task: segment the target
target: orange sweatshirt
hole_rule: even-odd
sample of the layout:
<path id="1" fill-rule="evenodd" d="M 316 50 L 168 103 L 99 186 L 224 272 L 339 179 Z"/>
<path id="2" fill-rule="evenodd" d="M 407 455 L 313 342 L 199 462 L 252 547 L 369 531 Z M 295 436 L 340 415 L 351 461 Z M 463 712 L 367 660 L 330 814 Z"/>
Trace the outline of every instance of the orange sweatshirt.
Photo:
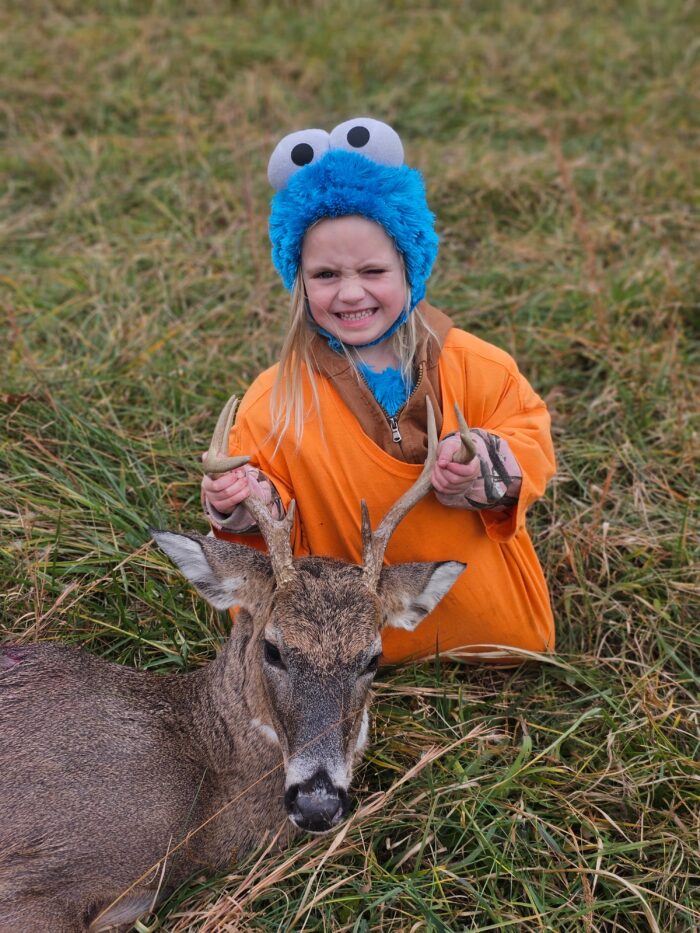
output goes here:
<path id="1" fill-rule="evenodd" d="M 470 428 L 481 428 L 507 440 L 523 472 L 518 505 L 504 512 L 470 511 L 445 507 L 431 493 L 412 510 L 395 531 L 386 551 L 385 563 L 457 559 L 469 565 L 448 594 L 414 632 L 387 628 L 383 634 L 384 657 L 388 663 L 433 656 L 438 651 L 477 650 L 484 645 L 506 645 L 537 651 L 553 650 L 554 628 L 547 586 L 524 522 L 528 506 L 541 495 L 555 468 L 547 410 L 508 354 L 470 334 L 453 327 L 446 336 L 438 361 L 443 418 L 441 435 L 457 430 L 454 403 L 460 404 Z M 421 466 L 396 460 L 363 432 L 358 421 L 329 378 L 316 374 L 321 412 L 308 411 L 300 449 L 296 447 L 293 424 L 276 453 L 271 439 L 269 403 L 277 366 L 261 373 L 243 398 L 230 439 L 230 454 L 245 454 L 274 482 L 286 508 L 293 497 L 298 505 L 292 539 L 294 555 L 324 555 L 361 562 L 361 498 L 367 501 L 373 528 L 419 474 Z M 233 535 L 219 530 L 216 535 L 261 547 L 261 539 L 255 535 Z M 305 398 L 312 398 L 305 381 Z"/>

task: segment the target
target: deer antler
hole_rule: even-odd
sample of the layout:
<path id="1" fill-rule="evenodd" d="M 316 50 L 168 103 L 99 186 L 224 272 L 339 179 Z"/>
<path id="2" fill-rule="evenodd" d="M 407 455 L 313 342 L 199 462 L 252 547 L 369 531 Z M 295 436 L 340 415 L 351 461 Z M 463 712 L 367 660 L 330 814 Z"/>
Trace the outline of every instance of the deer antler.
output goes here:
<path id="1" fill-rule="evenodd" d="M 408 512 L 427 494 L 431 487 L 430 477 L 436 459 L 437 443 L 437 434 L 434 413 L 430 399 L 426 398 L 427 414 L 428 451 L 421 474 L 413 485 L 393 504 L 382 520 L 376 531 L 372 531 L 366 503 L 363 499 L 361 504 L 362 516 L 363 567 L 362 574 L 365 583 L 372 591 L 376 590 L 380 575 L 385 551 L 389 540 L 395 529 Z"/>
<path id="2" fill-rule="evenodd" d="M 362 577 L 365 583 L 372 591 L 376 591 L 382 567 L 384 554 L 390 538 L 398 525 L 406 515 L 427 493 L 431 488 L 431 475 L 437 456 L 437 435 L 434 412 L 430 398 L 426 398 L 427 414 L 428 452 L 420 475 L 416 481 L 391 507 L 382 520 L 376 531 L 372 531 L 366 501 L 361 502 L 363 555 Z M 462 446 L 453 459 L 460 463 L 469 463 L 476 454 L 466 421 L 458 405 L 455 404 Z"/>
<path id="3" fill-rule="evenodd" d="M 453 462 L 464 464 L 468 464 L 477 455 L 475 447 L 471 439 L 469 427 L 459 406 L 456 402 L 454 406 L 459 426 L 459 435 L 463 444 L 453 457 Z"/>
<path id="4" fill-rule="evenodd" d="M 295 501 L 290 502 L 285 518 L 279 521 L 273 519 L 266 505 L 254 495 L 249 495 L 243 502 L 258 526 L 267 546 L 273 569 L 278 586 L 294 578 L 293 559 L 290 540 L 290 534 L 294 519 Z M 231 457 L 227 455 L 228 439 L 239 401 L 234 394 L 228 401 L 219 416 L 208 451 L 202 459 L 201 466 L 204 472 L 213 476 L 235 469 L 249 462 L 250 458 L 246 456 Z"/>
<path id="5" fill-rule="evenodd" d="M 233 423 L 238 405 L 238 398 L 233 394 L 220 413 L 210 444 L 209 449 L 202 459 L 200 464 L 201 470 L 210 475 L 215 475 L 227 472 L 247 463 L 250 458 L 246 456 L 230 457 L 228 453 L 228 439 Z"/>
<path id="6" fill-rule="evenodd" d="M 296 575 L 293 564 L 293 557 L 290 539 L 291 530 L 294 522 L 295 506 L 295 501 L 291 500 L 284 518 L 278 521 L 272 518 L 266 504 L 252 494 L 244 500 L 244 504 L 257 524 L 267 546 L 277 584 L 281 585 L 291 581 Z"/>

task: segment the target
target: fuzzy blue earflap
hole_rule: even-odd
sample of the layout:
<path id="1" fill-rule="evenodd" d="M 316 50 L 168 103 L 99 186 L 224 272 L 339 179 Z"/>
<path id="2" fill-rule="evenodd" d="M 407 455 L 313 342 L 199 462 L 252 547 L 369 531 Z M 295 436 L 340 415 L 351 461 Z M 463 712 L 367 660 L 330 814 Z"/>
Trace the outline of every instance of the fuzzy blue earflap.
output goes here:
<path id="1" fill-rule="evenodd" d="M 284 187 L 273 196 L 269 225 L 273 262 L 287 289 L 292 290 L 300 260 L 302 242 L 307 229 L 320 218 L 360 215 L 380 224 L 394 241 L 405 262 L 407 277 L 411 290 L 411 310 L 425 296 L 426 286 L 438 249 L 438 237 L 434 230 L 434 217 L 427 204 L 422 176 L 418 170 L 403 166 L 382 165 L 359 153 L 331 148 L 318 160 L 306 165 L 295 173 Z"/>

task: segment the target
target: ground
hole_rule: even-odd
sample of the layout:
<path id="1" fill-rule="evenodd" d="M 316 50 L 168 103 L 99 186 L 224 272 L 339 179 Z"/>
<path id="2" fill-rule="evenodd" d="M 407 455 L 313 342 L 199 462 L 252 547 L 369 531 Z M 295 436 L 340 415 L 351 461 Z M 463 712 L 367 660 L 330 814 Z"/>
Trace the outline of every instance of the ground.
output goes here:
<path id="1" fill-rule="evenodd" d="M 697 530 L 698 216 L 698 5 L 666 1 L 382 3 L 71 2 L 4 4 L 0 50 L 1 318 L 4 346 L 0 491 L 3 640 L 59 639 L 152 672 L 192 667 L 211 657 L 226 628 L 150 545 L 147 526 L 202 529 L 196 464 L 222 403 L 276 358 L 283 340 L 287 300 L 268 259 L 266 158 L 282 134 L 310 126 L 331 127 L 358 113 L 384 118 L 402 135 L 409 163 L 423 169 L 442 244 L 429 298 L 462 325 L 511 352 L 551 409 L 559 469 L 547 495 L 531 512 L 530 527 L 551 587 L 558 629 L 558 654 L 539 665 L 503 672 L 436 662 L 380 674 L 369 754 L 356 783 L 361 807 L 340 834 L 248 860 L 222 879 L 192 884 L 159 914 L 167 930 L 403 930 L 691 931 L 698 926 Z"/>

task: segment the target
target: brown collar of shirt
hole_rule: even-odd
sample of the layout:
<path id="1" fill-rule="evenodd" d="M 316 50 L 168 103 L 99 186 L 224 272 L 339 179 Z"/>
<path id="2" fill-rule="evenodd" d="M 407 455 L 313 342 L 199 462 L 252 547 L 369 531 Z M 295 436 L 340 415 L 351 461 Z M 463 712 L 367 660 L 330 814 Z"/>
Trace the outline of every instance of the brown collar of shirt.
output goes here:
<path id="1" fill-rule="evenodd" d="M 345 403 L 358 420 L 364 432 L 380 447 L 395 459 L 410 463 L 423 463 L 427 453 L 426 398 L 430 398 L 435 412 L 438 436 L 442 426 L 442 412 L 438 365 L 440 353 L 446 337 L 453 324 L 449 317 L 423 300 L 417 307 L 428 327 L 421 327 L 415 361 L 415 387 L 408 400 L 392 420 L 381 407 L 368 386 L 344 354 L 337 353 L 329 348 L 325 338 L 316 333 L 312 339 L 310 354 L 314 366 L 319 373 L 329 378 Z"/>

